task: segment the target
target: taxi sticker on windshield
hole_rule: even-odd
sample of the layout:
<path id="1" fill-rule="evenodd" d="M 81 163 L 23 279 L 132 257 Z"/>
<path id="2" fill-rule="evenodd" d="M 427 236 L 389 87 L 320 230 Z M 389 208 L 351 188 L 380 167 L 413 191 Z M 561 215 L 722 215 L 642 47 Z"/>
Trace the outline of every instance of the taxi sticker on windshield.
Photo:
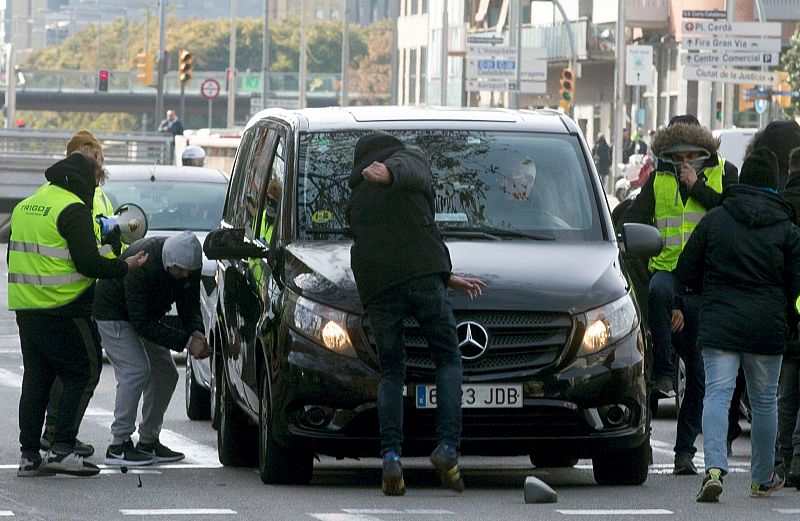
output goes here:
<path id="1" fill-rule="evenodd" d="M 317 224 L 329 222 L 332 218 L 332 212 L 325 210 L 319 210 L 313 214 L 311 219 L 313 223 Z"/>

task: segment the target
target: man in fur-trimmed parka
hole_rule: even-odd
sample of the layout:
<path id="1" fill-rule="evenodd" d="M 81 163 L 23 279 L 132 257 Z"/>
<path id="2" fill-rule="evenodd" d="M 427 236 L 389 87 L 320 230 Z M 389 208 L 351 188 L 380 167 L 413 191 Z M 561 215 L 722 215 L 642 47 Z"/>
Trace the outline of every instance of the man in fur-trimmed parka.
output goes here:
<path id="1" fill-rule="evenodd" d="M 664 239 L 664 247 L 661 253 L 649 260 L 648 321 L 653 340 L 654 353 L 652 375 L 653 393 L 661 396 L 672 391 L 674 373 L 673 348 L 684 361 L 686 368 L 686 387 L 678 418 L 674 474 L 689 475 L 698 473 L 692 461 L 695 451 L 694 442 L 701 429 L 704 377 L 702 357 L 695 345 L 698 326 L 699 295 L 689 295 L 672 273 L 683 248 L 697 224 L 706 212 L 719 204 L 724 187 L 737 182 L 738 170 L 718 155 L 719 140 L 692 115 L 675 116 L 668 126 L 656 134 L 652 143 L 653 154 L 657 157 L 655 172 L 643 187 L 641 192 L 623 215 L 620 222 L 638 222 L 656 225 Z"/>

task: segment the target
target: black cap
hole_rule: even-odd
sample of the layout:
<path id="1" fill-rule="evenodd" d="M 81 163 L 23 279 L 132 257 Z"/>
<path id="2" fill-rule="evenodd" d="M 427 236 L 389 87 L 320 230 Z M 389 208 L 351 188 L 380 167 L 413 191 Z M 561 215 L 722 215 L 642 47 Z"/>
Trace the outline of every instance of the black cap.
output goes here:
<path id="1" fill-rule="evenodd" d="M 396 152 L 405 148 L 402 142 L 394 136 L 383 133 L 371 133 L 360 138 L 355 145 L 353 167 L 353 171 L 359 173 L 365 168 L 375 161 L 382 162 Z"/>
<path id="2" fill-rule="evenodd" d="M 696 116 L 689 114 L 685 114 L 681 115 L 677 115 L 672 117 L 669 122 L 667 126 L 671 126 L 677 123 L 687 124 L 688 125 L 695 125 L 700 126 L 700 123 Z"/>
<path id="3" fill-rule="evenodd" d="M 778 177 L 778 160 L 774 153 L 765 147 L 758 148 L 745 158 L 740 174 L 739 183 L 761 188 L 777 189 Z"/>

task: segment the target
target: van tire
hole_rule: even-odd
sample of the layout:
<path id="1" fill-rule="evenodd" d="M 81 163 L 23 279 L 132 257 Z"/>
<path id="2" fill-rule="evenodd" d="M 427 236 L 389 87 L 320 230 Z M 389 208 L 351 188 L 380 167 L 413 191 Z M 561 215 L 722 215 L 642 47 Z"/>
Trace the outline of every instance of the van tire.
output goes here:
<path id="1" fill-rule="evenodd" d="M 218 431 L 220 422 L 221 387 L 220 385 L 222 373 L 224 369 L 222 365 L 222 357 L 220 351 L 219 335 L 216 328 L 213 335 L 213 342 L 212 346 L 214 350 L 211 360 L 210 391 L 209 389 L 210 399 L 210 416 L 212 428 Z"/>
<path id="2" fill-rule="evenodd" d="M 185 386 L 185 406 L 187 415 L 189 419 L 194 421 L 210 419 L 210 395 L 209 390 L 203 387 L 194 376 L 193 363 L 190 356 L 186 359 Z"/>
<path id="3" fill-rule="evenodd" d="M 265 374 L 262 378 L 262 387 L 260 404 L 258 457 L 260 478 L 264 484 L 286 484 L 305 485 L 311 481 L 313 472 L 313 454 L 294 447 L 285 447 L 279 444 L 273 434 L 269 403 L 269 385 Z"/>
<path id="4" fill-rule="evenodd" d="M 219 376 L 220 398 L 220 410 L 219 427 L 217 431 L 217 440 L 218 456 L 221 463 L 226 466 L 253 467 L 257 465 L 256 440 L 256 428 L 250 424 L 231 396 L 230 388 L 223 370 Z"/>
<path id="5" fill-rule="evenodd" d="M 593 474 L 596 482 L 601 485 L 622 485 L 627 486 L 643 484 L 647 480 L 650 458 L 649 435 L 644 442 L 638 446 L 630 449 L 608 451 L 593 458 Z"/>

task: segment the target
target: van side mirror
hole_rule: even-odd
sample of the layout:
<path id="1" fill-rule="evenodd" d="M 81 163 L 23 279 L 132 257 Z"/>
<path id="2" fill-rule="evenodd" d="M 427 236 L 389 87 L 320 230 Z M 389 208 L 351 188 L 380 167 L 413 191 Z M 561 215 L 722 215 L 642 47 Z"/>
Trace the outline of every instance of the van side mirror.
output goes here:
<path id="1" fill-rule="evenodd" d="M 210 232 L 205 238 L 203 246 L 203 250 L 207 258 L 213 260 L 251 258 L 264 258 L 267 256 L 269 249 L 257 242 L 245 238 L 245 228 L 220 228 Z"/>
<path id="2" fill-rule="evenodd" d="M 635 257 L 646 258 L 656 256 L 662 251 L 664 243 L 662 236 L 656 228 L 649 225 L 637 223 L 625 223 L 617 236 L 622 251 L 627 254 Z"/>

